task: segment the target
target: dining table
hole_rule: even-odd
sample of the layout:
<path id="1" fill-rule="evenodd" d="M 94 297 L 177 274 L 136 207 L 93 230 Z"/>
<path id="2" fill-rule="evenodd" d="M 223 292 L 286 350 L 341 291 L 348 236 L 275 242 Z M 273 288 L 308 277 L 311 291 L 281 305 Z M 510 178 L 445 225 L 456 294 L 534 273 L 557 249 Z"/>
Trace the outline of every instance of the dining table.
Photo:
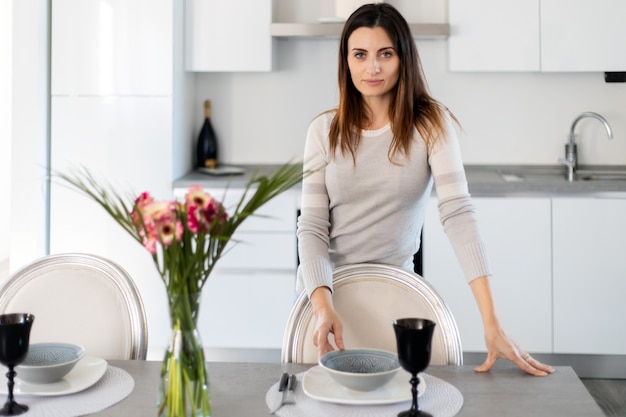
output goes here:
<path id="1" fill-rule="evenodd" d="M 528 375 L 510 363 L 505 363 L 486 373 L 476 373 L 473 366 L 451 366 L 433 365 L 426 369 L 425 373 L 454 387 L 462 397 L 462 405 L 456 415 L 460 417 L 553 417 L 557 416 L 578 417 L 604 417 L 603 413 L 572 368 L 568 366 L 557 366 L 554 373 L 546 377 L 536 377 Z M 275 388 L 282 373 L 287 372 L 301 376 L 316 364 L 273 363 L 267 362 L 208 362 L 212 410 L 212 417 L 257 417 L 271 414 L 267 401 L 268 393 Z M 159 387 L 161 362 L 140 360 L 110 360 L 109 365 L 126 371 L 134 379 L 134 388 L 127 397 L 107 408 L 91 415 L 102 417 L 135 417 L 156 416 L 157 396 Z M 377 405 L 349 405 L 352 415 L 367 416 L 370 408 L 375 409 Z M 292 409 L 288 415 L 299 415 Z M 407 391 L 411 387 L 407 380 Z"/>

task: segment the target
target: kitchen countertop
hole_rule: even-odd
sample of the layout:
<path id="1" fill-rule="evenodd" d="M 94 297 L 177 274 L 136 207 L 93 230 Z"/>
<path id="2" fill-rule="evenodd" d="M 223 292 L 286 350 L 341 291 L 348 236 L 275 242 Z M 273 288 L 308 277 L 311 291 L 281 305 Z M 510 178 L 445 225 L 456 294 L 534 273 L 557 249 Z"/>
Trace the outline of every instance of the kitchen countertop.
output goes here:
<path id="1" fill-rule="evenodd" d="M 565 167 L 558 165 L 465 165 L 470 193 L 474 196 L 572 196 L 579 195 L 589 196 L 626 198 L 626 166 L 581 166 L 578 170 L 583 178 L 572 182 L 565 181 Z M 192 172 L 177 180 L 173 184 L 175 188 L 185 188 L 191 185 L 199 184 L 207 188 L 244 188 L 254 173 L 261 175 L 270 174 L 278 169 L 281 165 L 238 165 L 246 170 L 243 175 L 235 175 L 215 176 L 196 172 Z M 598 171 L 614 173 L 624 177 L 616 179 L 585 179 L 593 176 L 583 174 Z"/>
<path id="2" fill-rule="evenodd" d="M 212 175 L 194 171 L 174 181 L 173 188 L 185 188 L 190 186 L 199 184 L 206 188 L 222 188 L 226 187 L 235 188 L 244 188 L 256 173 L 257 176 L 266 175 L 270 175 L 281 167 L 281 165 L 237 165 L 236 167 L 244 168 L 245 172 L 243 174 L 229 175 Z"/>

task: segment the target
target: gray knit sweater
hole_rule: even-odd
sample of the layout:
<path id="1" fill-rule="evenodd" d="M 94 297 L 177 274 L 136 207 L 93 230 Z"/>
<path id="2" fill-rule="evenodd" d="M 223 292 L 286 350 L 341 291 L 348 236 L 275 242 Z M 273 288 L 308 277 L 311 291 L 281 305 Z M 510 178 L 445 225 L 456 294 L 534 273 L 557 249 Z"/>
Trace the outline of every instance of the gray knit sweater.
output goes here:
<path id="1" fill-rule="evenodd" d="M 329 148 L 328 132 L 334 113 L 325 113 L 313 120 L 308 130 L 304 154 L 305 169 L 317 170 L 303 180 L 301 210 L 297 231 L 299 246 L 298 291 L 305 290 L 309 296 L 316 287 L 327 286 L 332 289 L 332 273 L 334 268 L 347 264 L 374 263 L 393 265 L 413 271 L 413 256 L 421 246 L 419 239 L 434 178 L 439 204 L 440 218 L 468 282 L 479 276 L 490 275 L 484 246 L 478 229 L 468 188 L 455 129 L 448 118 L 446 126 L 447 137 L 437 141 L 430 154 L 416 129 L 409 157 L 395 155 L 395 165 L 388 160 L 388 152 L 392 137 L 390 124 L 378 130 L 363 130 L 361 140 L 356 152 L 356 166 L 349 152 L 343 156 L 339 149 L 331 159 Z"/>

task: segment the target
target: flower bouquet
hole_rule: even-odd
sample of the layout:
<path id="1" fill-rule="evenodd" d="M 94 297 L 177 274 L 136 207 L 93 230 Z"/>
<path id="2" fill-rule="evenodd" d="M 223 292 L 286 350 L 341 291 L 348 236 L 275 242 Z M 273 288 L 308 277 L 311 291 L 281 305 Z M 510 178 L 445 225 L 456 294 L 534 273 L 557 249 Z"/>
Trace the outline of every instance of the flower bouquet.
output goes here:
<path id="1" fill-rule="evenodd" d="M 84 168 L 70 174 L 56 173 L 63 183 L 96 201 L 118 224 L 149 251 L 158 270 L 166 289 L 172 329 L 171 339 L 162 364 L 158 415 L 165 417 L 211 416 L 208 374 L 202 346 L 196 328 L 202 289 L 216 263 L 223 254 L 234 233 L 242 222 L 268 201 L 299 183 L 304 176 L 302 164 L 285 164 L 270 176 L 253 175 L 235 209 L 229 214 L 221 203 L 198 186 L 189 187 L 184 201 L 157 201 L 146 191 L 136 197 L 124 198 L 109 185 L 100 183 Z"/>

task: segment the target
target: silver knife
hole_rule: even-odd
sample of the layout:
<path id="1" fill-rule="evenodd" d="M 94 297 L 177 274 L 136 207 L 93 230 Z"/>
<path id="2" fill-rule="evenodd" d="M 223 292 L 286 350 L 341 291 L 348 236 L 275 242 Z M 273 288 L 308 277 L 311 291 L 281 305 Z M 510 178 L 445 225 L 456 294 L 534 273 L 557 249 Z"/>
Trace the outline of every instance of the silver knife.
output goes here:
<path id="1" fill-rule="evenodd" d="M 281 376 L 280 381 L 279 379 L 278 392 L 282 392 L 282 396 L 281 401 L 277 407 L 272 411 L 271 410 L 270 414 L 275 414 L 275 413 L 285 402 L 287 395 L 287 390 L 289 382 L 289 375 L 287 372 L 283 372 Z"/>

